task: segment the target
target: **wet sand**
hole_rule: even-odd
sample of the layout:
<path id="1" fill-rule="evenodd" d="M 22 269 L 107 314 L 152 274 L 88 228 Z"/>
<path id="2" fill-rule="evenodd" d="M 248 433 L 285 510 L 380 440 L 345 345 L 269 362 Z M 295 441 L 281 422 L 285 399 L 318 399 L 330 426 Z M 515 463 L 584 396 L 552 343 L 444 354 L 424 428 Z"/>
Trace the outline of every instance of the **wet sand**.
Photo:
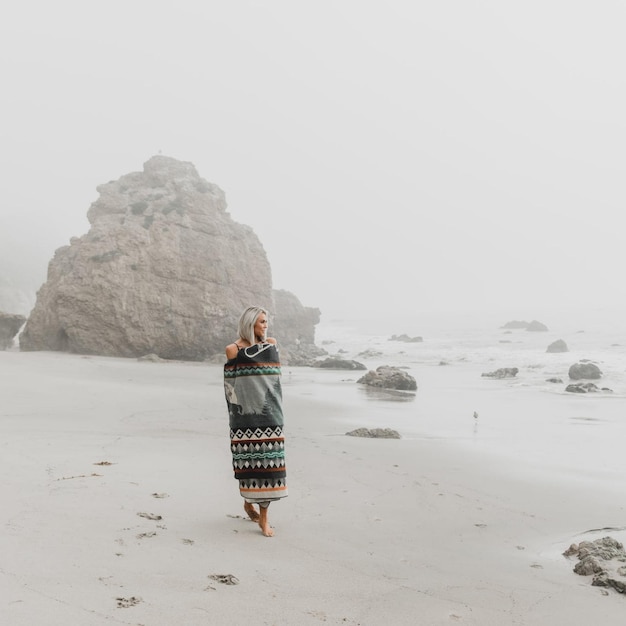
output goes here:
<path id="1" fill-rule="evenodd" d="M 289 498 L 270 507 L 270 518 L 277 536 L 265 539 L 256 524 L 246 519 L 230 466 L 227 420 L 220 365 L 162 363 L 45 353 L 0 352 L 0 434 L 2 483 L 0 588 L 2 622 L 14 626 L 38 624 L 142 624 L 146 626 L 254 623 L 272 625 L 314 624 L 371 625 L 388 624 L 547 625 L 599 621 L 610 626 L 623 623 L 625 598 L 590 585 L 590 580 L 572 573 L 573 564 L 561 554 L 575 540 L 604 536 L 591 530 L 623 525 L 626 513 L 613 487 L 545 466 L 521 468 L 518 460 L 489 449 L 489 436 L 478 445 L 468 445 L 464 437 L 429 436 L 414 430 L 398 441 L 346 438 L 347 425 L 358 423 L 364 404 L 337 401 L 352 383 L 294 368 L 284 374 Z M 499 413 L 510 411 L 511 394 L 493 394 L 489 405 L 500 402 Z M 370 419 L 384 419 L 387 408 L 372 398 Z M 459 411 L 465 411 L 464 394 L 458 394 Z M 389 422 L 397 419 L 389 405 Z"/>

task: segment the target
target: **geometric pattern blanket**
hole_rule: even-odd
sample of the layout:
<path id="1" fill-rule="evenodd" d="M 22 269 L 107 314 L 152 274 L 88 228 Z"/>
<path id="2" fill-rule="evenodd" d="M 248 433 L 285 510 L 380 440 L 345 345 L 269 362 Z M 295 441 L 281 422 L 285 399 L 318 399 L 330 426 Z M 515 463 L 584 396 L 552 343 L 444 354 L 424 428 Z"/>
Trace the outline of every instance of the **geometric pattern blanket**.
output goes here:
<path id="1" fill-rule="evenodd" d="M 283 430 L 282 392 L 280 379 L 281 373 L 278 350 L 274 344 L 262 343 L 239 349 L 236 357 L 228 361 L 224 367 L 224 386 L 229 418 L 232 460 L 235 477 L 238 481 L 241 495 L 249 502 L 266 502 L 276 500 L 287 496 L 285 453 Z"/>

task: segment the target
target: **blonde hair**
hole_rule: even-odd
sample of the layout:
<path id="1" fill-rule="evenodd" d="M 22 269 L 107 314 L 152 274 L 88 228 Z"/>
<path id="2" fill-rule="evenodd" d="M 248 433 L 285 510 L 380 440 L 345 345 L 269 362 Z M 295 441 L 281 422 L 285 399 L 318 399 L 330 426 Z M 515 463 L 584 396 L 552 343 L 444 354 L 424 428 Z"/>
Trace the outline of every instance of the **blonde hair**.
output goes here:
<path id="1" fill-rule="evenodd" d="M 261 307 L 255 306 L 251 306 L 244 310 L 239 319 L 238 328 L 239 338 L 246 340 L 251 345 L 257 344 L 257 338 L 255 337 L 254 328 L 256 321 L 261 314 L 269 315 L 267 310 Z"/>

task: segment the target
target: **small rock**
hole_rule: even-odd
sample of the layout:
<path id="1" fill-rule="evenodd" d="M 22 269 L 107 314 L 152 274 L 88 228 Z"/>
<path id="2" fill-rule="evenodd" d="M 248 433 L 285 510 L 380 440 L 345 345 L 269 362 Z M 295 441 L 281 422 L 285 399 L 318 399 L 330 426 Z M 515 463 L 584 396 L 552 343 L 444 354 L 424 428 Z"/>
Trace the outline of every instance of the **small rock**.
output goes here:
<path id="1" fill-rule="evenodd" d="M 499 379 L 515 377 L 519 371 L 519 369 L 515 367 L 511 368 L 500 368 L 492 372 L 482 373 L 481 377 L 487 377 Z"/>
<path id="2" fill-rule="evenodd" d="M 395 430 L 388 428 L 376 428 L 372 429 L 364 428 L 359 428 L 346 433 L 347 436 L 359 437 L 397 439 L 401 438 L 400 434 Z"/>

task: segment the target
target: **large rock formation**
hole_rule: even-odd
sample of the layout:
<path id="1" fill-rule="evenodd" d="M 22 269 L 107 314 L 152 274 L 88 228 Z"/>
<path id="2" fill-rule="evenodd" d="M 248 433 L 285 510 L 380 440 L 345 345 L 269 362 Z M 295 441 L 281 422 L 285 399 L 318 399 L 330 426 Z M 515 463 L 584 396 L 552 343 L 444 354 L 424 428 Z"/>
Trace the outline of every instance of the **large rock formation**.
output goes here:
<path id="1" fill-rule="evenodd" d="M 37 294 L 37 301 L 19 341 L 22 350 L 56 350 L 87 354 L 134 357 L 150 354 L 169 359 L 201 360 L 223 351 L 224 346 L 235 338 L 237 319 L 242 309 L 252 304 L 263 306 L 274 312 L 271 271 L 263 246 L 251 228 L 233 221 L 226 209 L 225 196 L 221 189 L 201 178 L 192 164 L 163 156 L 155 156 L 145 163 L 143 171 L 128 174 L 97 188 L 100 196 L 86 214 L 92 227 L 86 235 L 71 240 L 71 245 L 58 249 L 49 265 L 47 281 Z M 316 318 L 311 318 L 305 334 L 312 341 Z"/>
<path id="2" fill-rule="evenodd" d="M 319 324 L 321 312 L 318 308 L 304 307 L 295 295 L 285 290 L 273 290 L 275 314 L 268 334 L 276 336 L 281 352 L 281 361 L 294 365 L 312 365 L 316 358 L 328 353 L 315 345 L 315 325 Z"/>
<path id="3" fill-rule="evenodd" d="M 0 350 L 5 350 L 11 347 L 14 339 L 17 334 L 26 321 L 24 316 L 17 314 L 10 314 L 0 311 Z"/>
<path id="4" fill-rule="evenodd" d="M 357 381 L 358 383 L 380 388 L 407 391 L 417 391 L 417 384 L 415 378 L 406 372 L 397 367 L 389 366 L 379 366 L 375 371 L 371 370 Z"/>

